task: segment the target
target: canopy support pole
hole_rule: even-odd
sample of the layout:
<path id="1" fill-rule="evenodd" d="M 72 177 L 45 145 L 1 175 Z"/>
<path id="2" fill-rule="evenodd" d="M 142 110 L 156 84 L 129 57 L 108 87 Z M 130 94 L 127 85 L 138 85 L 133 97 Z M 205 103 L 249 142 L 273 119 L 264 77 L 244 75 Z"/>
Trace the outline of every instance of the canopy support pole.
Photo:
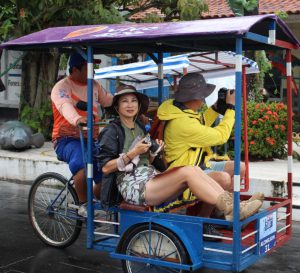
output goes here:
<path id="1" fill-rule="evenodd" d="M 92 202 L 93 196 L 93 160 L 92 155 L 93 133 L 93 48 L 90 46 L 88 46 L 87 51 L 87 74 L 88 96 L 88 111 L 87 134 L 87 171 L 86 175 L 87 179 L 86 184 L 87 182 L 87 189 L 88 205 L 87 209 L 88 213 L 87 222 L 87 248 L 92 248 L 94 237 L 94 217 L 93 200 Z"/>
<path id="2" fill-rule="evenodd" d="M 158 68 L 158 100 L 159 106 L 163 101 L 163 84 L 164 80 L 163 69 L 163 53 L 161 52 L 159 52 L 157 58 L 154 54 L 150 53 L 147 53 L 153 61 L 157 64 Z"/>
<path id="3" fill-rule="evenodd" d="M 241 37 L 237 37 L 236 40 L 236 60 L 235 73 L 236 77 L 235 82 L 236 87 L 235 102 L 235 118 L 234 141 L 234 202 L 233 217 L 234 215 L 233 224 L 233 269 L 239 271 L 240 261 L 241 257 L 240 256 L 241 247 L 240 243 L 241 237 L 240 214 L 240 209 L 239 211 L 240 203 L 240 177 L 241 139 L 241 113 L 242 81 L 242 49 L 243 41 Z"/>
<path id="4" fill-rule="evenodd" d="M 286 70 L 287 92 L 287 104 L 288 126 L 288 186 L 288 197 L 291 201 L 287 208 L 287 216 L 287 224 L 291 224 L 292 220 L 292 186 L 293 182 L 292 178 L 293 166 L 293 158 L 292 154 L 293 152 L 292 143 L 293 145 L 292 138 L 292 122 L 293 124 L 292 117 L 293 113 L 291 112 L 293 111 L 292 106 L 292 90 L 291 86 L 292 82 L 292 62 L 291 51 L 289 48 L 286 52 Z M 290 226 L 287 230 L 287 234 L 291 236 L 292 234 L 292 230 Z"/>
<path id="5" fill-rule="evenodd" d="M 242 80 L 243 92 L 243 111 L 244 119 L 243 117 L 244 125 L 244 148 L 245 166 L 244 188 L 240 191 L 247 192 L 249 189 L 249 167 L 248 148 L 248 124 L 247 105 L 247 95 L 246 76 L 246 68 L 243 64 L 242 70 L 242 74 L 243 82 Z"/>
<path id="6" fill-rule="evenodd" d="M 163 101 L 163 83 L 164 79 L 163 72 L 163 53 L 158 53 L 158 100 L 159 106 Z"/>

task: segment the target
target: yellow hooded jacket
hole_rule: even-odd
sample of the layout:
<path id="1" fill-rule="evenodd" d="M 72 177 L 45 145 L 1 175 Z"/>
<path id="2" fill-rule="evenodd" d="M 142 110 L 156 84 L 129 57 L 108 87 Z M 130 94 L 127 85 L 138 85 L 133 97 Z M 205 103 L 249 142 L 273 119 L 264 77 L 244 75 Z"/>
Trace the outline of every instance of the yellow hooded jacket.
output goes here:
<path id="1" fill-rule="evenodd" d="M 197 113 L 190 109 L 183 110 L 173 105 L 173 99 L 164 102 L 158 109 L 157 114 L 160 120 L 168 121 L 165 127 L 164 136 L 164 140 L 166 145 L 165 150 L 166 161 L 170 164 L 169 168 L 178 166 L 193 165 L 200 165 L 200 163 L 206 163 L 211 158 L 212 152 L 210 147 L 226 143 L 230 136 L 234 123 L 235 111 L 230 109 L 226 110 L 224 117 L 220 123 L 215 127 L 210 127 L 218 116 L 219 114 L 211 108 L 207 109 L 204 114 Z M 202 157 L 204 152 L 206 152 L 206 156 Z"/>

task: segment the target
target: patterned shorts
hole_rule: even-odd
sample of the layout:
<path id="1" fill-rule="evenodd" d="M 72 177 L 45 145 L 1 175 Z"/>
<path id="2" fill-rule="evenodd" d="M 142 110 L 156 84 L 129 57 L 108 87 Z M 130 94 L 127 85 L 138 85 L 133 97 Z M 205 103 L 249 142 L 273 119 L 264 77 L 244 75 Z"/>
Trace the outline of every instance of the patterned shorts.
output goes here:
<path id="1" fill-rule="evenodd" d="M 128 173 L 124 173 L 120 174 L 117 178 L 117 187 L 123 198 L 127 202 L 136 205 L 146 205 L 145 200 L 145 186 L 147 182 L 159 173 L 153 166 L 149 165 L 150 166 L 142 166 L 135 168 L 132 172 Z"/>

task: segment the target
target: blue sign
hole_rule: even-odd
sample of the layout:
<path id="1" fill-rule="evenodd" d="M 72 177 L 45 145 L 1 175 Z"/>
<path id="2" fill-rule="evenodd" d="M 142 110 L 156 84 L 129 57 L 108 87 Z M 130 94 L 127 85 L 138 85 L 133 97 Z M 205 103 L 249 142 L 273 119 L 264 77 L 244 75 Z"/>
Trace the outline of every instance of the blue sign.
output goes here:
<path id="1" fill-rule="evenodd" d="M 259 228 L 259 254 L 261 255 L 266 253 L 272 249 L 276 244 L 276 229 L 277 217 L 276 211 L 273 212 L 260 219 Z"/>

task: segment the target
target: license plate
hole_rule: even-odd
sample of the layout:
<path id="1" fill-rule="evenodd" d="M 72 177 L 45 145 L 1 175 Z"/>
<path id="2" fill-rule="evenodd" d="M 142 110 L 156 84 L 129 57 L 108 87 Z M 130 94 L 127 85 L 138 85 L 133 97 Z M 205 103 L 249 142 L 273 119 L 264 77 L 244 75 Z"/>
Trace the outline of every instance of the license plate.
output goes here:
<path id="1" fill-rule="evenodd" d="M 259 226 L 259 254 L 262 255 L 270 251 L 276 244 L 276 231 L 277 219 L 277 215 L 276 211 L 273 211 L 273 212 L 260 219 Z"/>

